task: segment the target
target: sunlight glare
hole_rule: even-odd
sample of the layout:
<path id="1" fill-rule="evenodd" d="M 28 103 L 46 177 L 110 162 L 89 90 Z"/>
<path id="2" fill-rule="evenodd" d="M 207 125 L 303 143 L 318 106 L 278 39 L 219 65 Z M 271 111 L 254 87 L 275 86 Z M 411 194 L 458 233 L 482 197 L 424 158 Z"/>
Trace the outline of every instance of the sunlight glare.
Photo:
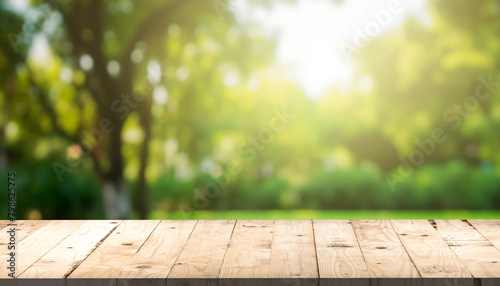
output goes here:
<path id="1" fill-rule="evenodd" d="M 350 84 L 356 72 L 355 61 L 347 60 L 340 48 L 343 43 L 352 44 L 356 28 L 363 29 L 367 23 L 374 20 L 372 12 L 378 12 L 387 8 L 391 0 L 383 0 L 363 1 L 359 0 L 343 1 L 338 4 L 331 0 L 299 0 L 294 3 L 274 3 L 270 9 L 252 6 L 245 1 L 240 1 L 233 8 L 238 20 L 247 23 L 257 23 L 269 37 L 278 33 L 276 57 L 278 62 L 294 66 L 293 74 L 310 98 L 319 98 L 324 91 L 334 85 L 344 89 Z M 418 20 L 428 20 L 425 9 L 427 0 L 418 0 L 410 2 L 401 1 L 397 3 L 402 6 L 402 13 L 393 15 L 389 24 L 381 29 L 381 34 L 400 26 L 408 16 L 413 16 Z"/>

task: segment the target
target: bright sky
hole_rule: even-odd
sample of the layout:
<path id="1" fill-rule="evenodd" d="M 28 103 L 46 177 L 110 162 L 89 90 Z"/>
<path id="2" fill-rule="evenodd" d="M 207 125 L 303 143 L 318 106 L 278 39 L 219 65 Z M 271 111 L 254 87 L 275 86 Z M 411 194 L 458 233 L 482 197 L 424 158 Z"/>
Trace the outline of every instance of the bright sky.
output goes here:
<path id="1" fill-rule="evenodd" d="M 348 85 L 355 71 L 355 66 L 345 55 L 341 48 L 343 44 L 353 45 L 357 27 L 366 33 L 366 29 L 372 29 L 374 37 L 396 28 L 402 24 L 411 15 L 424 24 L 431 23 L 426 8 L 427 0 L 394 1 L 399 8 L 399 13 L 394 14 L 389 12 L 388 6 L 391 0 L 345 0 L 336 5 L 332 0 L 299 0 L 295 3 L 276 2 L 271 9 L 251 7 L 246 0 L 232 0 L 231 10 L 235 12 L 239 20 L 243 22 L 250 21 L 259 23 L 265 33 L 279 32 L 277 52 L 277 60 L 282 63 L 293 67 L 293 74 L 311 98 L 318 98 L 324 90 L 334 85 L 344 87 Z M 376 21 L 380 31 L 376 32 L 377 27 L 371 27 L 369 23 L 377 20 L 373 14 L 383 10 L 390 13 L 390 18 L 385 26 Z"/>

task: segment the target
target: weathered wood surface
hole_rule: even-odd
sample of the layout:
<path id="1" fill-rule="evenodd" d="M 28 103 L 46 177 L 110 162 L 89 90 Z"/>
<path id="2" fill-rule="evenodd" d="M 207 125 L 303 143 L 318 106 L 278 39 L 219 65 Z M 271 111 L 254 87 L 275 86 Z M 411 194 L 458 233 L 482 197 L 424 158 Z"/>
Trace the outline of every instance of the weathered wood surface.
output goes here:
<path id="1" fill-rule="evenodd" d="M 158 221 L 103 221 L 16 221 L 14 227 L 7 221 L 0 221 L 0 285 L 107 285 L 111 286 L 154 285 L 360 285 L 500 285 L 500 220 L 296 220 Z M 11 228 L 16 228 L 16 252 L 15 279 L 9 277 L 10 235 Z"/>

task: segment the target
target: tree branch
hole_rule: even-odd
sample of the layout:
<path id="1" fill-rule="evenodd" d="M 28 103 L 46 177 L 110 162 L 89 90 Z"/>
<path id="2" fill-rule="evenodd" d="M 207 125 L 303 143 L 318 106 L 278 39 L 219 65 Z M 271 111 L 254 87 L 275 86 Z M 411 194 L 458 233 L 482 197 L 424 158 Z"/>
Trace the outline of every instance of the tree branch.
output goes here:
<path id="1" fill-rule="evenodd" d="M 107 72 L 106 62 L 107 62 L 101 49 L 102 39 L 102 29 L 101 8 L 100 1 L 92 1 L 90 4 L 90 8 L 82 7 L 81 1 L 75 1 L 71 9 L 66 13 L 63 13 L 63 18 L 66 24 L 68 31 L 68 35 L 76 51 L 73 55 L 77 56 L 82 53 L 89 53 L 94 62 L 94 70 L 101 82 L 106 82 L 103 86 L 107 94 L 114 95 L 117 93 L 115 84 Z M 98 96 L 101 94 L 95 91 L 90 93 L 98 105 L 100 112 L 106 112 L 105 108 L 109 106 L 111 101 L 107 98 Z M 82 31 L 85 27 L 81 27 L 80 23 L 88 23 L 93 35 L 93 41 L 89 43 L 84 41 L 80 36 Z M 86 85 L 91 91 L 93 90 L 88 84 L 88 80 L 86 80 Z M 84 21 L 82 17 L 86 15 L 89 19 Z"/>
<path id="2" fill-rule="evenodd" d="M 66 25 L 67 30 L 67 34 L 72 44 L 75 51 L 73 53 L 77 58 L 79 54 L 85 53 L 89 48 L 88 44 L 83 41 L 80 36 L 81 32 L 81 28 L 78 23 L 79 23 L 82 9 L 80 1 L 75 1 L 70 10 L 66 13 L 62 13 L 63 18 Z M 89 92 L 93 98 L 96 102 L 99 107 L 103 105 L 103 100 L 94 92 Z M 86 79 L 85 83 L 89 90 L 91 91 L 89 83 Z"/>
<path id="3" fill-rule="evenodd" d="M 58 134 L 69 141 L 74 142 L 78 142 L 78 136 L 69 133 L 64 130 L 59 124 L 57 119 L 57 115 L 55 111 L 49 102 L 47 94 L 35 83 L 33 79 L 32 73 L 30 70 L 29 80 L 32 86 L 37 88 L 39 91 L 39 96 L 42 107 L 48 115 L 54 130 Z"/>

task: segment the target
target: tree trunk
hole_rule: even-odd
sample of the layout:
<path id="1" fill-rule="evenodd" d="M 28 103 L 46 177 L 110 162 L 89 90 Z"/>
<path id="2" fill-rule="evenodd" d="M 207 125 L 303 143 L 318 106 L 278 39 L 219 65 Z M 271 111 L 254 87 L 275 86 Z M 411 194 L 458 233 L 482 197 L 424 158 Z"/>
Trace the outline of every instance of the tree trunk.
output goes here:
<path id="1" fill-rule="evenodd" d="M 114 180 L 105 179 L 102 183 L 102 188 L 105 211 L 107 219 L 127 219 L 130 217 L 131 209 L 130 195 L 130 191 L 127 184 L 123 178 L 119 178 Z"/>
<path id="2" fill-rule="evenodd" d="M 4 84 L 5 95 L 3 105 L 3 111 L 2 109 L 3 119 L 0 115 L 0 123 L 2 123 L 0 127 L 0 172 L 5 175 L 8 163 L 6 133 L 6 125 L 10 120 L 11 98 L 15 91 L 14 92 L 15 81 L 13 76 L 8 76 Z"/>
<path id="3" fill-rule="evenodd" d="M 124 178 L 124 163 L 121 151 L 122 147 L 121 132 L 124 122 L 116 120 L 116 129 L 109 134 L 109 141 L 106 145 L 106 149 L 110 163 L 110 170 L 102 176 L 101 186 L 106 215 L 107 219 L 129 219 L 132 208 L 131 197 L 130 190 Z"/>
<path id="4" fill-rule="evenodd" d="M 141 124 L 144 132 L 144 136 L 141 148 L 140 155 L 140 161 L 138 189 L 139 201 L 139 213 L 141 219 L 147 219 L 147 215 L 149 211 L 149 192 L 146 180 L 146 171 L 148 160 L 149 148 L 148 147 L 151 137 L 151 124 L 152 116 L 151 111 L 152 105 L 151 98 L 147 98 L 143 103 L 142 110 L 140 115 L 141 120 Z"/>

